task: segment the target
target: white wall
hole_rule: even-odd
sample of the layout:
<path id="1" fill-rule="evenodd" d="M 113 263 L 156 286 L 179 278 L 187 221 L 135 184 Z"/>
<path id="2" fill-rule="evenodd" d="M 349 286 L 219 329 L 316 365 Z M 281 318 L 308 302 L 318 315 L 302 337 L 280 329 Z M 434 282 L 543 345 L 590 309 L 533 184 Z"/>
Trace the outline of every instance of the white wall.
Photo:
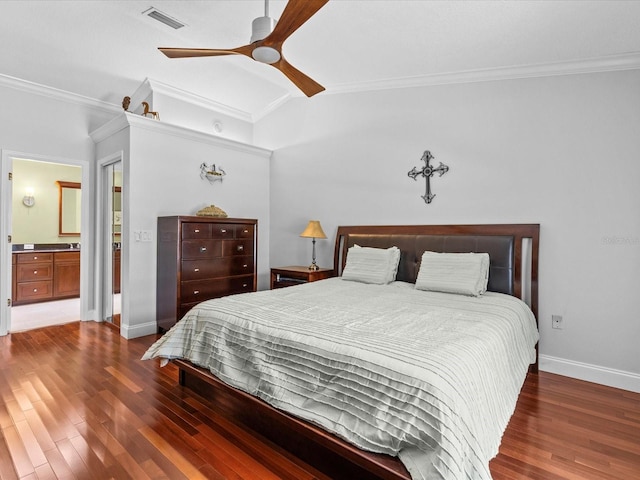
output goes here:
<path id="1" fill-rule="evenodd" d="M 11 197 L 6 197 L 4 188 L 11 188 L 7 180 L 8 158 L 14 154 L 23 154 L 31 158 L 54 160 L 83 166 L 83 175 L 90 179 L 93 173 L 94 145 L 88 133 L 94 126 L 104 123 L 111 115 L 108 108 L 101 108 L 100 102 L 92 102 L 70 94 L 53 93 L 50 89 L 0 75 L 0 149 L 3 153 L 2 179 L 3 193 L 0 199 L 0 209 L 3 213 L 2 228 L 2 238 L 11 233 L 11 225 L 7 223 L 5 213 L 11 210 Z M 93 245 L 84 241 L 81 255 L 81 278 L 88 279 L 82 290 L 81 314 L 84 319 L 91 318 L 94 304 L 93 291 L 93 281 L 90 277 L 89 260 L 94 254 Z M 0 276 L 0 291 L 3 299 L 9 293 L 10 256 L 3 254 L 0 259 L 0 265 L 2 272 Z M 0 325 L 0 334 L 5 333 L 2 327 L 9 312 L 8 307 L 3 307 Z M 88 229 L 93 228 L 92 219 L 88 218 Z M 88 184 L 88 193 L 92 188 L 91 182 L 82 182 Z M 89 208 L 93 208 L 93 204 L 89 203 Z"/>
<path id="2" fill-rule="evenodd" d="M 81 182 L 81 171 L 80 167 L 35 161 L 13 159 L 13 179 L 12 240 L 14 244 L 32 243 L 76 243 L 80 241 L 80 236 L 59 236 L 59 187 L 56 181 Z M 35 203 L 32 207 L 27 207 L 22 203 L 27 188 L 33 188 Z M 72 231 L 79 232 L 80 228 Z M 82 208 L 79 202 L 78 209 Z"/>
<path id="3" fill-rule="evenodd" d="M 126 128 L 99 142 L 97 149 L 100 158 L 119 150 L 124 150 L 123 171 L 122 298 L 122 335 L 129 338 L 156 332 L 156 243 L 157 217 L 171 215 L 193 215 L 203 207 L 214 204 L 226 211 L 229 217 L 258 219 L 258 289 L 268 288 L 269 276 L 269 159 L 272 152 L 133 115 L 123 115 L 115 121 Z M 212 184 L 200 177 L 200 166 L 203 162 L 223 168 L 227 174 L 223 181 Z M 135 231 L 151 231 L 152 242 L 135 241 Z"/>
<path id="4" fill-rule="evenodd" d="M 324 95 L 293 101 L 257 123 L 254 133 L 257 142 L 274 150 L 271 172 L 271 266 L 310 263 L 311 243 L 298 237 L 309 219 L 319 219 L 330 239 L 317 242 L 319 265 L 330 266 L 336 226 L 350 224 L 509 223 L 541 223 L 540 282 L 541 368 L 640 391 L 640 354 L 637 346 L 640 330 L 635 299 L 640 287 L 640 203 L 638 150 L 640 145 L 640 71 L 619 72 L 438 86 L 336 95 Z M 424 179 L 415 182 L 406 175 L 413 166 L 422 167 L 420 157 L 425 149 L 451 168 L 445 176 L 431 179 L 435 200 L 428 206 L 419 196 L 424 194 Z M 551 314 L 563 315 L 564 330 L 551 330 Z"/>

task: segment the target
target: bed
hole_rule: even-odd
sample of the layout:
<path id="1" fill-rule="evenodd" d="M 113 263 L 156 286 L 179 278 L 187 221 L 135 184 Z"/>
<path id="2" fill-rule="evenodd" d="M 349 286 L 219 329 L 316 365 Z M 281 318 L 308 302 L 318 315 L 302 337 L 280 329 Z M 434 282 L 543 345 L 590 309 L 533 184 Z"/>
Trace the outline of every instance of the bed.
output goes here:
<path id="1" fill-rule="evenodd" d="M 313 464 L 329 468 L 331 478 L 435 479 L 490 479 L 489 460 L 495 456 L 528 370 L 537 367 L 537 285 L 539 226 L 534 224 L 412 226 L 366 226 L 338 227 L 334 259 L 335 278 L 283 289 L 238 295 L 207 301 L 194 308 L 145 353 L 144 359 L 159 358 L 179 364 L 181 384 L 231 405 L 231 416 Z M 442 259 L 467 262 L 467 255 L 486 272 L 485 291 L 475 294 L 450 293 L 446 288 L 432 288 L 433 279 L 421 267 L 434 273 Z M 356 273 L 354 260 L 365 253 L 376 258 L 396 258 L 393 281 L 366 283 Z"/>

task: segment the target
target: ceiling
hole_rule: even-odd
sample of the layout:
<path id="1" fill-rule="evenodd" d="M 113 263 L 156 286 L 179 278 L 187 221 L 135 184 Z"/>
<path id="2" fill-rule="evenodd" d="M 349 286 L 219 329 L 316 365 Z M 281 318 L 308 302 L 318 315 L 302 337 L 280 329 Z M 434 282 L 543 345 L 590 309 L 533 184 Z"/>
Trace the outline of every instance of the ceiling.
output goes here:
<path id="1" fill-rule="evenodd" d="M 318 95 L 425 84 L 640 67 L 640 1 L 547 1 L 509 0 L 475 1 L 331 0 L 284 43 L 283 52 L 290 63 L 327 88 Z M 252 19 L 264 15 L 264 0 L 163 1 L 153 0 L 106 1 L 88 0 L 62 1 L 0 0 L 0 75 L 18 78 L 118 105 L 125 95 L 132 95 L 147 78 L 231 108 L 254 117 L 287 99 L 302 95 L 278 70 L 242 56 L 178 59 L 168 59 L 156 47 L 231 48 L 249 43 Z M 152 6 L 188 25 L 175 31 L 141 13 Z M 270 16 L 278 19 L 287 1 L 271 0 Z"/>

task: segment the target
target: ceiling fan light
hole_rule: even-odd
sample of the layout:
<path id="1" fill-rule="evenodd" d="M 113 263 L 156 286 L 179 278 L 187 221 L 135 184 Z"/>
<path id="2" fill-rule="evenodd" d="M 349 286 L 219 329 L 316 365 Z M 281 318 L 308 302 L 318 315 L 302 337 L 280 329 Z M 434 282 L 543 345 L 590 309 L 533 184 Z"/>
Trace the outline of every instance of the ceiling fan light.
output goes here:
<path id="1" fill-rule="evenodd" d="M 275 19 L 267 16 L 263 16 L 254 19 L 252 23 L 252 35 L 249 43 L 253 43 L 257 41 L 262 40 L 268 36 L 272 32 L 274 28 L 276 23 Z"/>
<path id="2" fill-rule="evenodd" d="M 281 57 L 279 52 L 275 49 L 270 47 L 261 46 L 254 49 L 251 54 L 254 60 L 264 63 L 273 64 L 279 61 Z"/>

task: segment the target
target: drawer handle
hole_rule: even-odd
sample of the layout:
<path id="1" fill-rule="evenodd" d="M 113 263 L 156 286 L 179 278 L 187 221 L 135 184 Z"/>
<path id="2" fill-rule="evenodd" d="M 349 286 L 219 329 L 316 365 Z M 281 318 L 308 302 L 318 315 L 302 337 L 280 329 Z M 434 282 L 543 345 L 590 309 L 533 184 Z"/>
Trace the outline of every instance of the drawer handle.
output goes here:
<path id="1" fill-rule="evenodd" d="M 243 286 L 243 288 L 245 288 L 249 285 L 245 283 L 244 283 Z"/>
<path id="2" fill-rule="evenodd" d="M 37 275 L 38 271 L 36 270 L 34 270 L 33 274 L 36 275 Z"/>
<path id="3" fill-rule="evenodd" d="M 39 258 L 36 256 L 34 256 L 33 259 L 36 260 Z"/>
<path id="4" fill-rule="evenodd" d="M 247 268 L 248 266 L 249 265 L 245 264 L 244 263 L 243 268 Z"/>
<path id="5" fill-rule="evenodd" d="M 200 229 L 194 229 L 194 233 L 199 233 L 200 231 Z"/>
<path id="6" fill-rule="evenodd" d="M 221 233 L 227 233 L 227 230 L 225 229 L 221 229 Z"/>
<path id="7" fill-rule="evenodd" d="M 200 293 L 199 290 L 195 290 L 193 293 L 194 295 L 198 295 Z"/>
<path id="8" fill-rule="evenodd" d="M 34 288 L 33 291 L 35 293 L 37 293 L 38 289 L 36 288 Z"/>
<path id="9" fill-rule="evenodd" d="M 207 251 L 207 248 L 205 247 L 200 247 L 200 251 L 203 252 Z"/>
<path id="10" fill-rule="evenodd" d="M 242 245 L 238 245 L 237 247 L 237 251 L 242 251 L 244 250 L 244 246 Z"/>
<path id="11" fill-rule="evenodd" d="M 243 230 L 243 233 L 248 233 L 249 231 L 250 230 L 247 229 Z"/>
<path id="12" fill-rule="evenodd" d="M 198 272 L 201 270 L 199 268 L 195 268 L 194 271 L 194 272 Z"/>

